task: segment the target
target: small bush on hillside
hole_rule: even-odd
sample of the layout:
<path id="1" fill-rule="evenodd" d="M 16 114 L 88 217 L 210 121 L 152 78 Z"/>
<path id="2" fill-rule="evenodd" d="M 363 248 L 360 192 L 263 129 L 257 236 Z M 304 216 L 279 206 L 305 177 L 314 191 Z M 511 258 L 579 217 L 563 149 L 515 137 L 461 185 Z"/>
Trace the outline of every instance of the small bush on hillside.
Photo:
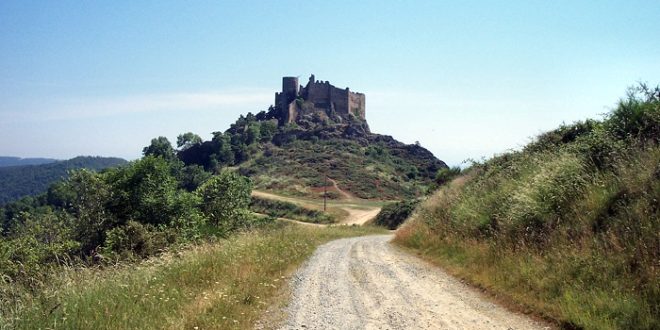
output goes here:
<path id="1" fill-rule="evenodd" d="M 23 211 L 15 220 L 14 226 L 7 236 L 0 238 L 0 279 L 21 283 L 32 286 L 35 279 L 43 278 L 42 272 L 49 268 L 51 264 L 66 263 L 69 255 L 77 253 L 80 248 L 80 243 L 75 240 L 71 224 L 74 220 L 66 213 L 48 211 L 42 214 L 31 214 Z"/>
<path id="2" fill-rule="evenodd" d="M 656 143 L 660 142 L 660 86 L 653 88 L 648 87 L 648 85 L 642 83 L 637 86 L 629 89 L 627 98 L 620 101 L 616 109 L 609 113 L 605 122 L 607 129 L 619 138 L 629 138 L 627 137 L 639 138 L 652 141 Z"/>
<path id="3" fill-rule="evenodd" d="M 252 197 L 250 208 L 253 212 L 264 214 L 274 217 L 280 217 L 314 223 L 331 223 L 335 222 L 335 218 L 330 214 L 317 210 L 305 208 L 289 202 L 272 200 L 255 197 Z"/>
<path id="4" fill-rule="evenodd" d="M 387 227 L 388 229 L 393 230 L 399 227 L 412 213 L 419 202 L 419 200 L 405 200 L 407 201 L 402 201 L 390 203 L 384 206 L 376 217 L 374 221 L 376 225 Z"/>
<path id="5" fill-rule="evenodd" d="M 461 174 L 461 168 L 457 166 L 452 166 L 454 167 L 446 167 L 441 169 L 437 172 L 435 177 L 435 181 L 438 185 L 442 185 L 447 183 L 453 179 L 454 178 Z"/>
<path id="6" fill-rule="evenodd" d="M 123 258 L 131 258 L 135 256 L 143 258 L 159 253 L 176 240 L 174 233 L 156 229 L 153 225 L 130 221 L 124 225 L 114 228 L 107 232 L 107 237 L 105 246 L 107 250 L 118 254 Z"/>

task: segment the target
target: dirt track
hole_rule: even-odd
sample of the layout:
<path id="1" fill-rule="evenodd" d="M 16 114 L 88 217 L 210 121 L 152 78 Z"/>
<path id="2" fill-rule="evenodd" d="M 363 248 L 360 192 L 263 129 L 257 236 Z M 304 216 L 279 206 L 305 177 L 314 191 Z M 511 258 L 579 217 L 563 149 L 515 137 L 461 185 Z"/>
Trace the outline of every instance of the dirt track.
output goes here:
<path id="1" fill-rule="evenodd" d="M 392 235 L 380 235 L 337 240 L 326 244 L 319 248 L 308 262 L 294 275 L 291 305 L 287 308 L 288 318 L 282 329 L 520 329 L 542 329 L 543 327 L 530 319 L 508 311 L 483 299 L 481 295 L 438 269 L 400 251 L 388 243 Z"/>
<path id="2" fill-rule="evenodd" d="M 350 204 L 343 205 L 338 205 L 332 206 L 345 210 L 348 214 L 348 216 L 338 223 L 332 225 L 361 225 L 374 218 L 380 212 L 381 208 L 379 207 L 368 207 Z M 251 195 L 266 199 L 277 200 L 288 202 L 304 206 L 302 207 L 314 208 L 314 204 L 292 197 L 287 197 L 266 192 L 258 191 L 253 191 Z M 308 223 L 291 219 L 283 218 L 278 218 L 278 220 L 301 224 L 302 225 L 324 227 L 330 226 L 326 224 L 318 224 Z M 350 195 L 340 190 L 343 194 Z M 336 184 L 333 179 L 333 183 Z M 352 201 L 357 201 L 353 199 Z"/>

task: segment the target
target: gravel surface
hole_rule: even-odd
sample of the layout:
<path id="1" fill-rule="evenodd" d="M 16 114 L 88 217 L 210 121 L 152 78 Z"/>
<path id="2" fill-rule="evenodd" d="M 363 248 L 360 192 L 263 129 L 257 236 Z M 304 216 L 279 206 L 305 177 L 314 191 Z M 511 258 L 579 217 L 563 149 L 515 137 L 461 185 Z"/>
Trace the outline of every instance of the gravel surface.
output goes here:
<path id="1" fill-rule="evenodd" d="M 436 268 L 393 247 L 388 243 L 393 235 L 380 235 L 337 240 L 321 246 L 307 263 L 297 272 L 292 281 L 292 300 L 286 311 L 288 318 L 281 329 L 544 329 L 542 325 L 522 315 L 513 313 L 484 299 L 481 294 Z"/>

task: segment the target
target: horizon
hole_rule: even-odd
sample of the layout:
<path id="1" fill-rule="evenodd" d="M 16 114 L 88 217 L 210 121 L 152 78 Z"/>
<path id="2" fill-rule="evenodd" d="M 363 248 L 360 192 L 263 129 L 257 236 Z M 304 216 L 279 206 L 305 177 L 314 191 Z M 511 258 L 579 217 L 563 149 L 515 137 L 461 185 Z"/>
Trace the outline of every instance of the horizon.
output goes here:
<path id="1" fill-rule="evenodd" d="M 449 165 L 460 165 L 463 160 L 485 158 L 524 146 L 532 137 L 565 123 L 601 117 L 637 82 L 660 83 L 660 44 L 651 42 L 644 32 L 660 30 L 660 3 L 652 1 L 601 1 L 596 10 L 589 3 L 557 2 L 529 2 L 496 4 L 491 2 L 390 4 L 372 2 L 331 4 L 323 3 L 199 2 L 192 5 L 177 2 L 137 3 L 126 2 L 81 4 L 76 2 L 38 3 L 0 2 L 0 135 L 2 156 L 66 159 L 86 155 L 137 159 L 153 137 L 164 136 L 175 144 L 177 135 L 190 131 L 208 141 L 213 131 L 223 131 L 241 115 L 266 110 L 281 87 L 281 76 L 315 77 L 366 95 L 366 119 L 374 133 L 389 135 L 407 144 L 419 143 Z"/>

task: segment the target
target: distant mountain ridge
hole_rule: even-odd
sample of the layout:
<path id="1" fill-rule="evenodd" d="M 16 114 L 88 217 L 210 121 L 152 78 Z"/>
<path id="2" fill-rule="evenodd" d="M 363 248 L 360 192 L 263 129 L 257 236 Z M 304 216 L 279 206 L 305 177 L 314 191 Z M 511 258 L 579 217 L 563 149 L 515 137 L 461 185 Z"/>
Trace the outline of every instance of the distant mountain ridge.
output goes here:
<path id="1" fill-rule="evenodd" d="M 58 161 L 57 159 L 45 158 L 26 158 L 6 156 L 0 156 L 0 167 L 16 166 L 31 165 L 39 165 L 43 164 L 52 163 Z"/>
<path id="2" fill-rule="evenodd" d="M 56 161 L 41 164 L 19 165 L 13 165 L 0 167 L 0 206 L 26 196 L 32 196 L 45 192 L 50 184 L 59 180 L 66 178 L 68 171 L 83 168 L 97 171 L 107 168 L 121 165 L 127 163 L 125 159 L 110 157 L 86 156 L 80 156 L 68 160 Z M 3 159 L 18 159 L 14 157 L 3 157 Z"/>

